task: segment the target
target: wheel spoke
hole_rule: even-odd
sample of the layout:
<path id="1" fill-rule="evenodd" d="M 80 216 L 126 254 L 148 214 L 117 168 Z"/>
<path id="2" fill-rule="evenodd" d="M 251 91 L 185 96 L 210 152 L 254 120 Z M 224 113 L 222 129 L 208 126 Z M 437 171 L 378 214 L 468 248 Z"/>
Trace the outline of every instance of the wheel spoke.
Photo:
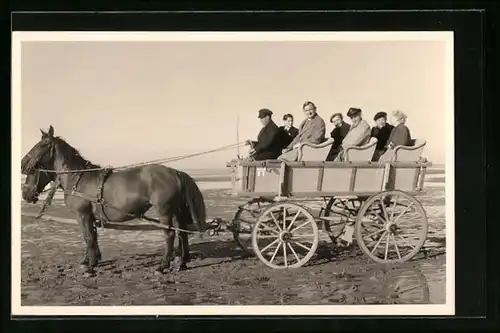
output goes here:
<path id="1" fill-rule="evenodd" d="M 394 216 L 394 212 L 397 204 L 397 197 L 395 197 L 395 199 L 392 209 L 390 219 L 391 222 Z"/>
<path id="2" fill-rule="evenodd" d="M 394 242 L 394 246 L 396 250 L 399 260 L 403 259 L 402 258 L 400 254 L 399 250 L 394 234 L 391 234 L 392 238 Z"/>
<path id="3" fill-rule="evenodd" d="M 377 232 L 372 232 L 372 233 L 364 237 L 371 237 L 385 231 L 386 230 L 382 228 L 376 231 Z"/>
<path id="4" fill-rule="evenodd" d="M 289 232 L 293 234 L 296 230 L 297 230 L 305 226 L 311 222 L 307 221 L 305 222 Z"/>
<path id="5" fill-rule="evenodd" d="M 387 231 L 384 231 L 383 235 L 380 238 L 374 247 L 371 251 L 372 255 L 374 252 L 378 247 L 386 235 L 387 233 Z"/>
<path id="6" fill-rule="evenodd" d="M 287 256 L 286 248 L 287 249 L 286 243 L 282 243 L 284 260 L 285 267 L 288 267 Z"/>
<path id="7" fill-rule="evenodd" d="M 383 213 L 385 218 L 385 222 L 388 223 L 389 221 L 389 219 L 386 208 L 385 209 L 385 204 L 382 198 L 380 198 L 379 202 L 380 200 L 381 209 Z"/>
<path id="8" fill-rule="evenodd" d="M 301 234 L 297 235 L 293 235 L 293 238 L 306 237 L 315 237 L 315 234 Z"/>
<path id="9" fill-rule="evenodd" d="M 400 218 L 402 216 L 414 205 L 414 202 L 413 202 L 408 206 L 406 206 L 405 210 L 399 215 L 396 217 L 393 223 L 396 224 L 397 224 L 397 222 Z"/>
<path id="10" fill-rule="evenodd" d="M 311 248 L 309 248 L 301 243 L 299 242 L 293 241 L 293 243 L 307 250 L 307 251 L 311 251 Z"/>
<path id="11" fill-rule="evenodd" d="M 292 226 L 295 222 L 298 216 L 299 216 L 301 212 L 299 209 L 296 214 L 290 223 L 290 224 L 287 228 L 286 230 L 289 231 Z"/>
<path id="12" fill-rule="evenodd" d="M 283 207 L 283 230 L 287 230 L 286 221 L 286 207 Z"/>
<path id="13" fill-rule="evenodd" d="M 276 238 L 276 236 L 274 235 L 258 235 L 258 238 L 261 239 L 265 239 Z"/>
<path id="14" fill-rule="evenodd" d="M 291 243 L 287 243 L 287 244 L 291 251 L 294 255 L 297 260 L 297 262 L 300 262 L 300 259 L 297 254 L 293 248 L 290 244 Z"/>
<path id="15" fill-rule="evenodd" d="M 390 239 L 390 235 L 388 232 L 386 235 L 386 242 L 385 240 L 386 244 L 385 249 L 384 260 L 387 260 L 388 255 L 389 243 Z"/>
<path id="16" fill-rule="evenodd" d="M 280 242 L 277 247 L 271 258 L 269 262 L 272 263 L 274 260 L 282 244 L 281 242 Z"/>
<path id="17" fill-rule="evenodd" d="M 263 225 L 260 225 L 262 226 L 258 228 L 258 231 L 269 231 L 274 233 L 275 234 L 279 235 L 280 233 L 274 229 L 268 227 Z"/>
<path id="18" fill-rule="evenodd" d="M 279 238 L 275 238 L 277 239 L 266 246 L 266 247 L 261 250 L 261 252 L 264 252 L 265 251 L 276 243 L 280 241 Z M 279 249 L 279 246 L 278 247 Z"/>
<path id="19" fill-rule="evenodd" d="M 416 220 L 420 220 L 422 218 L 418 217 L 414 217 L 416 218 L 406 219 L 404 220 L 397 225 L 401 225 L 399 226 L 403 225 L 408 224 L 408 223 Z"/>
<path id="20" fill-rule="evenodd" d="M 408 245 L 413 249 L 415 249 L 415 247 L 405 238 L 399 234 L 398 235 L 403 241 L 404 242 Z"/>
<path id="21" fill-rule="evenodd" d="M 270 214 L 272 218 L 272 219 L 278 228 L 278 229 L 281 233 L 282 230 L 280 226 L 279 225 L 279 224 L 274 215 L 273 212 L 270 212 Z"/>

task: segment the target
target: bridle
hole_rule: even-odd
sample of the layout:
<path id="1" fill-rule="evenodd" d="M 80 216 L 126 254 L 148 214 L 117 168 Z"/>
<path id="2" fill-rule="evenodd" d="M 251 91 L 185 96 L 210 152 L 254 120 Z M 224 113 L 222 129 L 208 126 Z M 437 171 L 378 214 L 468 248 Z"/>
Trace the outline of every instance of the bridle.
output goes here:
<path id="1" fill-rule="evenodd" d="M 21 185 L 25 188 L 31 189 L 35 188 L 36 190 L 37 184 L 38 184 L 40 179 L 40 175 L 43 171 L 35 167 L 39 164 L 39 163 L 42 157 L 46 155 L 48 153 L 50 158 L 52 159 L 55 155 L 55 143 L 51 141 L 51 142 L 48 146 L 40 155 L 36 157 L 32 156 L 29 152 L 26 156 L 31 160 L 34 160 L 33 167 L 29 168 L 31 169 L 26 172 L 28 176 L 29 173 L 33 174 L 35 178 L 32 185 L 23 184 Z M 37 192 L 33 194 L 37 197 L 40 193 Z"/>

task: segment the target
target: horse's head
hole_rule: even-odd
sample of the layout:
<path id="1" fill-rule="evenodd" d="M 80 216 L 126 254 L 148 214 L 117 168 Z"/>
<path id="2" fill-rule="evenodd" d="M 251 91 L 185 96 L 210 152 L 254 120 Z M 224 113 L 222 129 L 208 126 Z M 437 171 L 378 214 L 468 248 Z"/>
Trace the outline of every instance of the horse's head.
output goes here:
<path id="1" fill-rule="evenodd" d="M 22 196 L 25 201 L 32 203 L 38 202 L 38 196 L 49 182 L 55 179 L 56 174 L 37 170 L 40 169 L 44 169 L 53 170 L 55 157 L 56 143 L 57 138 L 54 135 L 54 129 L 51 125 L 47 133 L 46 131 L 40 130 L 42 134 L 41 139 L 38 143 L 34 145 L 30 151 L 24 156 L 21 162 L 21 172 L 27 176 L 22 189 Z"/>
<path id="2" fill-rule="evenodd" d="M 39 200 L 39 196 L 48 184 L 55 179 L 55 174 L 42 171 L 35 170 L 27 174 L 25 181 L 22 188 L 22 197 L 26 202 L 31 203 L 35 203 Z"/>

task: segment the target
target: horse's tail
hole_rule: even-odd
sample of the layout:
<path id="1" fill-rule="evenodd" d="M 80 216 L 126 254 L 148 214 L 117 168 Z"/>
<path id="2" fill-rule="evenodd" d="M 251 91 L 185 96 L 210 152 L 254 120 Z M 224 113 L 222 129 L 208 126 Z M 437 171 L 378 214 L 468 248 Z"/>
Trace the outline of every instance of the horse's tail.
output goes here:
<path id="1" fill-rule="evenodd" d="M 182 189 L 185 203 L 189 211 L 192 220 L 195 225 L 200 232 L 203 232 L 206 222 L 206 208 L 203 196 L 198 186 L 192 177 L 185 173 L 179 171 L 178 174 L 180 178 L 182 185 Z"/>

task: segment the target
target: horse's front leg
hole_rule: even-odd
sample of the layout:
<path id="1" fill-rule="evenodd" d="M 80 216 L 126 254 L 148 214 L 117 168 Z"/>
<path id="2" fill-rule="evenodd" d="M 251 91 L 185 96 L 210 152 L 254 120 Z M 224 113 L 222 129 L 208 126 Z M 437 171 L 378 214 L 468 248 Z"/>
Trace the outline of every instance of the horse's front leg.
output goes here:
<path id="1" fill-rule="evenodd" d="M 156 271 L 162 274 L 166 272 L 170 269 L 170 264 L 173 258 L 173 249 L 175 238 L 175 230 L 170 230 L 164 229 L 165 241 L 165 246 L 163 255 L 159 266 Z M 171 228 L 172 224 L 172 215 L 168 215 L 159 217 L 160 223 Z"/>
<path id="2" fill-rule="evenodd" d="M 102 260 L 102 256 L 98 242 L 98 238 L 97 229 L 94 224 L 92 233 L 93 232 L 96 242 L 95 240 L 96 248 L 96 257 L 97 263 Z M 89 264 L 88 251 L 85 252 L 85 256 L 83 259 L 80 263 L 81 265 L 85 265 L 85 266 Z"/>
<path id="3" fill-rule="evenodd" d="M 97 264 L 97 233 L 94 227 L 94 222 L 95 220 L 91 212 L 84 212 L 78 214 L 78 221 L 83 234 L 84 239 L 86 244 L 86 254 L 82 265 L 84 270 L 86 274 L 94 274 L 94 268 Z"/>

